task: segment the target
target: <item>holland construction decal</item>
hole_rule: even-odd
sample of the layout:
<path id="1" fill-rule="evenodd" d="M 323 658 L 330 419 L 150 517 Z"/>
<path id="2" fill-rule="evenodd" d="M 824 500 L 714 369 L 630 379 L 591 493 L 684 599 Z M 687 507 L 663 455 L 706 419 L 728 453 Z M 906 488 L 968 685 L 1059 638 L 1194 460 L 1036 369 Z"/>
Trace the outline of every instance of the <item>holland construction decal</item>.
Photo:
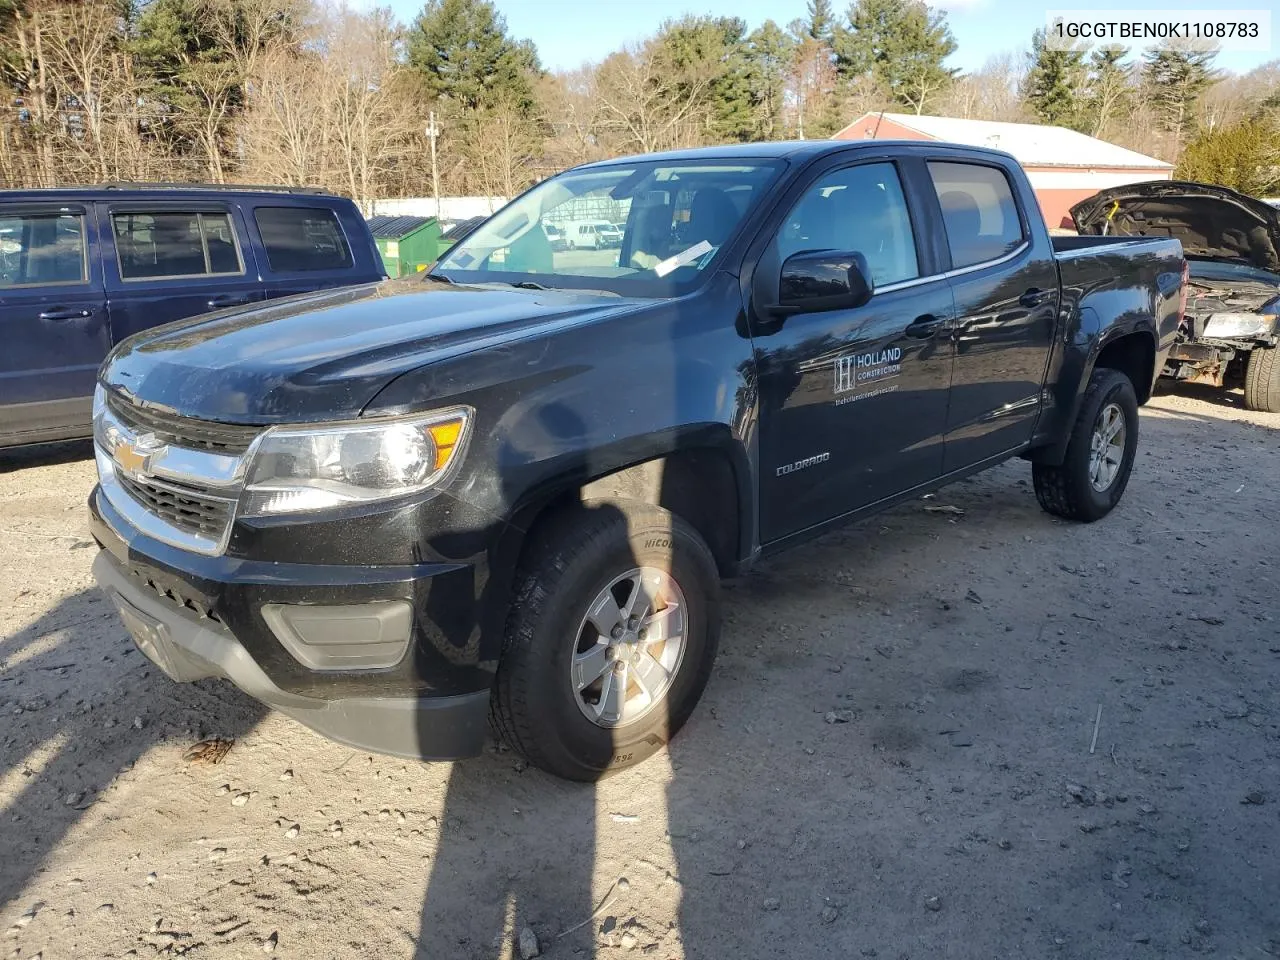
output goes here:
<path id="1" fill-rule="evenodd" d="M 897 389 L 897 383 L 885 383 L 898 377 L 902 370 L 902 347 L 890 347 L 885 349 L 841 355 L 836 358 L 834 364 L 834 384 L 835 404 L 839 405 L 891 392 Z"/>
<path id="2" fill-rule="evenodd" d="M 824 452 L 796 461 L 792 463 L 783 465 L 776 468 L 776 476 L 780 477 L 829 461 L 830 457 L 830 452 Z"/>

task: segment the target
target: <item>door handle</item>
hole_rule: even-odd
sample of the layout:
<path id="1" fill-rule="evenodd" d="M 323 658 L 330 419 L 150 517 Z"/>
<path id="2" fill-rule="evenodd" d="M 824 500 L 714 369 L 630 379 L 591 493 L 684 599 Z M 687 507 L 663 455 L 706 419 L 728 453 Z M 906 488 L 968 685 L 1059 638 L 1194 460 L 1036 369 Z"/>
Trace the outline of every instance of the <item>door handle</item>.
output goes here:
<path id="1" fill-rule="evenodd" d="M 42 320 L 55 321 L 78 319 L 85 319 L 91 316 L 95 312 L 91 309 L 57 308 L 53 308 L 42 312 L 37 317 Z"/>
<path id="2" fill-rule="evenodd" d="M 926 339 L 935 335 L 942 324 L 942 319 L 933 315 L 926 314 L 918 317 L 904 329 L 904 335 L 911 338 Z"/>
<path id="3" fill-rule="evenodd" d="M 222 295 L 213 297 L 207 301 L 208 308 L 213 310 L 231 306 L 242 305 L 249 303 L 251 298 L 249 295 Z"/>
<path id="4" fill-rule="evenodd" d="M 1019 298 L 1019 304 L 1025 307 L 1032 308 L 1048 301 L 1052 296 L 1052 291 L 1045 291 L 1033 287 L 1025 291 Z"/>

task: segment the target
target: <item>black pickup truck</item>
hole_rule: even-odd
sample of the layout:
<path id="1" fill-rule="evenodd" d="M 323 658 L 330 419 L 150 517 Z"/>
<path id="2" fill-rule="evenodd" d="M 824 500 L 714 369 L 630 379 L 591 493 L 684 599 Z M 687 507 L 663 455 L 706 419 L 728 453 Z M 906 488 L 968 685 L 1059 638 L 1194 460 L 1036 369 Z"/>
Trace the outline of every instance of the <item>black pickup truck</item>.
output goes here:
<path id="1" fill-rule="evenodd" d="M 1049 238 L 1023 172 L 1008 154 L 946 145 L 876 141 L 757 144 L 625 158 L 575 168 L 532 188 L 462 240 L 428 274 L 213 314 L 140 334 L 115 348 L 102 370 L 94 408 L 99 481 L 90 500 L 92 532 L 103 549 L 93 568 L 141 650 L 176 681 L 220 676 L 327 736 L 379 752 L 452 759 L 480 751 L 490 719 L 512 747 L 549 772 L 585 781 L 638 762 L 662 746 L 689 717 L 710 675 L 719 633 L 719 582 L 754 560 L 1017 455 L 1031 461 L 1036 494 L 1046 511 L 1080 521 L 1098 520 L 1118 503 L 1134 465 L 1139 416 L 1180 322 L 1186 263 L 1174 239 Z M 541 223 L 589 219 L 626 222 L 621 248 L 553 251 Z"/>

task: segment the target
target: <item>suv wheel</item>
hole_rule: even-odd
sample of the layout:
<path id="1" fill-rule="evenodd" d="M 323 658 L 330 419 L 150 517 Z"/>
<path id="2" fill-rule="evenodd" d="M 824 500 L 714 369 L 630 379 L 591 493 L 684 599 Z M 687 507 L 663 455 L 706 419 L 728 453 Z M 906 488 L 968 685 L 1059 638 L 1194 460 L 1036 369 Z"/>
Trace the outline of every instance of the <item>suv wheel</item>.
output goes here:
<path id="1" fill-rule="evenodd" d="M 1040 505 L 1049 513 L 1077 521 L 1092 522 L 1108 514 L 1121 499 L 1130 477 L 1136 453 L 1138 434 L 1138 407 L 1132 383 L 1122 372 L 1102 367 L 1093 371 L 1061 465 L 1033 464 L 1034 488 Z"/>
<path id="2" fill-rule="evenodd" d="M 542 769 L 568 779 L 588 781 L 641 762 L 662 747 L 688 719 L 704 689 L 714 660 L 719 630 L 719 578 L 714 558 L 692 526 L 665 510 L 640 503 L 590 502 L 555 516 L 528 548 L 520 571 L 491 703 L 491 716 L 500 735 L 516 751 Z"/>
<path id="3" fill-rule="evenodd" d="M 1275 348 L 1257 348 L 1251 352 L 1247 363 L 1244 390 L 1244 402 L 1247 410 L 1273 413 L 1280 413 L 1280 347 Z"/>

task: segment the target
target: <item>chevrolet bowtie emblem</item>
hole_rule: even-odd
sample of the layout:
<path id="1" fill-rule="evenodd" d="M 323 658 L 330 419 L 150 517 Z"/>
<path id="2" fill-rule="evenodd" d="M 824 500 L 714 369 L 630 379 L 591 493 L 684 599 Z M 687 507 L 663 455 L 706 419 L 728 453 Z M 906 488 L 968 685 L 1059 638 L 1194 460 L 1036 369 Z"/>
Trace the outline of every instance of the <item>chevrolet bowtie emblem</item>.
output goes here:
<path id="1" fill-rule="evenodd" d="M 145 433 L 129 441 L 125 441 L 117 445 L 113 453 L 116 463 L 127 472 L 133 474 L 141 474 L 146 472 L 152 457 L 167 447 L 153 433 Z"/>

